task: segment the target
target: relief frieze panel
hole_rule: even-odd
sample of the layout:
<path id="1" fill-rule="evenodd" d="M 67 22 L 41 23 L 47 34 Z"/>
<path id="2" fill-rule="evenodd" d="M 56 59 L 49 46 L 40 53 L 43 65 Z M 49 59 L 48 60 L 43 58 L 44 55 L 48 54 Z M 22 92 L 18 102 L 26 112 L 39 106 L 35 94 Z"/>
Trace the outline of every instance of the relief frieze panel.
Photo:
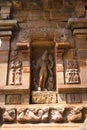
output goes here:
<path id="1" fill-rule="evenodd" d="M 65 71 L 65 83 L 70 84 L 76 83 L 80 83 L 80 78 L 79 73 L 78 62 L 75 60 L 67 60 L 66 65 L 67 63 Z"/>
<path id="2" fill-rule="evenodd" d="M 81 122 L 83 118 L 82 112 L 83 108 L 83 107 L 76 107 L 72 109 L 69 114 L 68 117 L 69 122 Z"/>
<path id="3" fill-rule="evenodd" d="M 21 95 L 13 94 L 8 94 L 7 96 L 6 94 L 5 103 L 9 105 L 12 104 L 21 104 Z"/>
<path id="4" fill-rule="evenodd" d="M 86 115 L 87 113 L 85 112 L 84 114 L 83 110 L 83 108 L 86 112 L 87 111 L 87 107 L 79 106 L 73 107 L 72 107 L 57 106 L 57 105 L 52 107 L 50 106 L 45 106 L 44 108 L 42 107 L 36 106 L 38 107 L 27 107 L 23 108 L 23 107 L 18 108 L 12 107 L 14 108 L 4 108 L 6 107 L 0 108 L 0 112 L 1 116 L 0 124 L 9 123 L 9 124 L 16 123 L 43 123 L 41 122 L 48 123 L 52 123 L 50 122 L 59 123 L 70 123 L 68 122 L 77 123 L 75 122 L 81 123 L 86 119 Z"/>
<path id="5" fill-rule="evenodd" d="M 14 108 L 10 108 L 12 109 L 3 109 L 2 122 L 5 123 L 14 123 L 16 119 L 16 109 Z"/>
<path id="6" fill-rule="evenodd" d="M 22 62 L 21 58 L 18 57 L 19 53 L 18 55 L 18 51 L 12 51 L 10 55 L 9 68 L 9 84 L 12 85 L 21 85 L 22 83 Z"/>

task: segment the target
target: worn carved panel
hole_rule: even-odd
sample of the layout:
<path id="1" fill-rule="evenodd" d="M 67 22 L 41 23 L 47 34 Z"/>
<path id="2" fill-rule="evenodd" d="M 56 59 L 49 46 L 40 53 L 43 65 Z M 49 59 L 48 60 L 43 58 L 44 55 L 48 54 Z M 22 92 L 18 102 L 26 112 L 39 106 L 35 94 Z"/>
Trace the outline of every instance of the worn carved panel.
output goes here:
<path id="1" fill-rule="evenodd" d="M 11 94 L 7 95 L 6 94 L 5 103 L 10 105 L 11 104 L 21 104 L 21 95 L 14 94 L 10 95 Z"/>
<path id="2" fill-rule="evenodd" d="M 78 62 L 75 60 L 67 60 L 66 62 L 65 75 L 65 83 L 69 84 L 80 83 L 80 78 L 79 73 Z"/>
<path id="3" fill-rule="evenodd" d="M 22 83 L 22 60 L 20 54 L 20 52 L 16 51 L 11 51 L 9 65 L 9 83 L 7 84 L 14 85 L 21 85 Z"/>
<path id="4" fill-rule="evenodd" d="M 33 91 L 31 97 L 31 103 L 36 104 L 52 104 L 50 103 L 54 104 L 52 103 L 57 103 L 57 99 L 56 92 L 44 92 L 43 91 L 41 92 L 36 91 L 38 92 L 34 91 Z"/>

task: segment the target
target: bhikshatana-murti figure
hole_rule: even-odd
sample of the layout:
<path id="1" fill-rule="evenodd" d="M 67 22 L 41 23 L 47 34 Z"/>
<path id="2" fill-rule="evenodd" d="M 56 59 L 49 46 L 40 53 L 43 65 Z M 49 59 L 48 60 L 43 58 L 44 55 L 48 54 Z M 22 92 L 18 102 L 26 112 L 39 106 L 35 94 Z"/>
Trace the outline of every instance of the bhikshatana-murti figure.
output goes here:
<path id="1" fill-rule="evenodd" d="M 50 53 L 49 54 L 47 50 L 45 50 L 40 58 L 36 62 L 34 60 L 32 64 L 33 64 L 33 70 L 34 70 L 34 78 L 33 78 L 34 85 L 36 90 L 38 90 L 38 91 L 47 91 L 48 90 L 49 91 L 50 90 L 50 91 L 53 91 L 53 87 L 52 87 L 52 90 L 51 90 L 50 89 L 48 90 L 49 86 L 48 86 L 48 79 L 49 79 L 49 77 L 52 77 L 53 78 L 53 80 L 55 79 L 53 78 L 53 66 L 54 66 L 53 58 L 52 55 Z M 51 81 L 54 82 L 54 81 Z"/>
<path id="2" fill-rule="evenodd" d="M 37 63 L 37 66 L 38 64 L 40 69 L 39 74 L 39 85 L 38 90 L 41 91 L 39 90 L 44 90 L 45 88 L 47 78 L 48 72 L 48 51 L 46 50 L 43 54 L 41 58 Z"/>

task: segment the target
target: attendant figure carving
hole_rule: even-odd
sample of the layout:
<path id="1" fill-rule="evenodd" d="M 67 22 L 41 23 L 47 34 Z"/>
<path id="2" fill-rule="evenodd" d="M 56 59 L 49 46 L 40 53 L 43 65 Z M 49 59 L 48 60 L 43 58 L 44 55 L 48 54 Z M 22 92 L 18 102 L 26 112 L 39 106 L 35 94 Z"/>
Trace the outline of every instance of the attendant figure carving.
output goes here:
<path id="1" fill-rule="evenodd" d="M 19 58 L 18 56 L 18 52 L 17 51 L 13 51 L 11 52 L 10 61 L 9 74 L 9 84 L 12 85 L 21 85 L 22 83 L 21 84 L 22 80 L 22 62 Z"/>
<path id="2" fill-rule="evenodd" d="M 16 81 L 15 80 L 16 84 L 15 82 L 16 85 L 21 85 L 21 80 L 22 76 L 21 78 L 22 74 L 22 71 L 21 73 L 22 69 L 22 62 L 21 61 L 17 61 L 15 66 L 16 68 L 16 79 L 15 77 Z"/>
<path id="3" fill-rule="evenodd" d="M 80 79 L 79 72 L 78 65 L 77 61 L 71 60 L 67 62 L 67 65 L 65 73 L 65 82 L 69 84 L 70 83 L 80 83 Z"/>
<path id="4" fill-rule="evenodd" d="M 10 65 L 10 85 L 14 85 L 15 77 L 15 68 L 14 61 L 12 61 Z"/>

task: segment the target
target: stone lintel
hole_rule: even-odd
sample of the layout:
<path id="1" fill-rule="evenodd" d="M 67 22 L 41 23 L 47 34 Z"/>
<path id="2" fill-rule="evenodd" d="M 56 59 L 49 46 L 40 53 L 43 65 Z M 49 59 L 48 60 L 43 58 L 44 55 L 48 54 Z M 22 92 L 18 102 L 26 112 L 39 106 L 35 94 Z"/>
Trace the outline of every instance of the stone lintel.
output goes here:
<path id="1" fill-rule="evenodd" d="M 29 87 L 27 86 L 22 86 L 19 85 L 15 86 L 0 86 L 0 94 L 25 94 L 29 93 Z"/>

